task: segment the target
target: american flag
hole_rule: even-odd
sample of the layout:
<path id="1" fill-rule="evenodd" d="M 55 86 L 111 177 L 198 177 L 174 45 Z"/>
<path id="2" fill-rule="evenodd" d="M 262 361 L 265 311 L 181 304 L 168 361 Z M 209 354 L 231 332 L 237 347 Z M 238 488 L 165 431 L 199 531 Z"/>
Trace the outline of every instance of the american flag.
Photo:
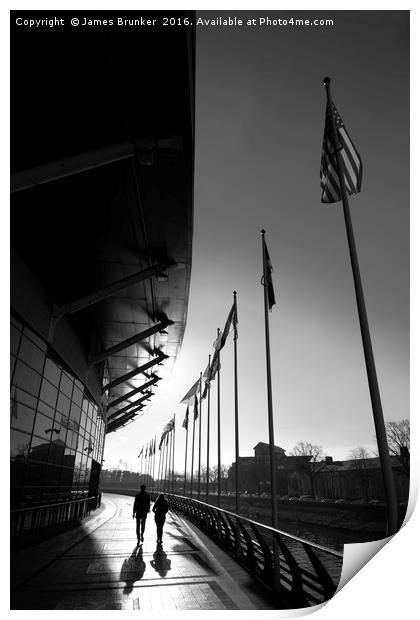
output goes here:
<path id="1" fill-rule="evenodd" d="M 338 170 L 333 144 L 334 144 L 333 123 L 334 121 L 337 131 L 337 135 L 341 148 L 340 150 L 346 187 L 348 195 L 359 193 L 361 189 L 362 173 L 362 163 L 361 158 L 345 128 L 344 124 L 334 104 L 331 101 L 332 117 L 330 113 L 328 103 L 327 105 L 320 174 L 321 180 L 322 196 L 321 201 L 324 203 L 333 203 L 342 200 L 341 194 Z"/>

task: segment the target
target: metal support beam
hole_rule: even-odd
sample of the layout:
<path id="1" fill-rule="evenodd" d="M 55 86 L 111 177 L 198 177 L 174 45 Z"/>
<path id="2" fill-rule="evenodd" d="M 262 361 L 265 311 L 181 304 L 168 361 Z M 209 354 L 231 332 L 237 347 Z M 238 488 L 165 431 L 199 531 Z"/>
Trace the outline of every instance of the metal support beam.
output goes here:
<path id="1" fill-rule="evenodd" d="M 55 323 L 65 316 L 74 313 L 98 303 L 142 281 L 150 279 L 154 277 L 159 278 L 163 271 L 176 266 L 176 262 L 171 260 L 157 263 L 144 270 L 135 273 L 109 285 L 103 287 L 87 295 L 73 301 L 54 308 L 52 318 Z"/>
<path id="2" fill-rule="evenodd" d="M 157 364 L 159 364 L 163 361 L 169 357 L 165 354 L 160 351 L 157 357 L 129 372 L 111 381 L 104 386 L 101 391 L 103 393 L 113 388 L 118 385 L 127 381 L 137 375 L 143 372 Z"/>
<path id="3" fill-rule="evenodd" d="M 122 426 L 128 421 L 136 417 L 138 410 L 142 408 L 143 407 L 138 407 L 140 408 L 136 408 L 133 412 L 130 412 L 125 415 L 121 418 L 111 423 L 107 428 L 107 433 L 116 430 L 121 426 Z"/>
<path id="4" fill-rule="evenodd" d="M 173 321 L 165 319 L 151 327 L 136 335 L 131 337 L 108 349 L 99 354 L 93 356 L 89 356 L 89 365 L 94 365 L 103 362 L 104 360 L 136 343 L 145 339 L 152 335 L 161 331 L 173 323 Z"/>
<path id="5" fill-rule="evenodd" d="M 146 400 L 150 399 L 154 392 L 148 391 L 141 398 L 135 401 L 130 403 L 124 407 L 115 412 L 108 416 L 107 420 L 109 422 L 115 418 L 119 415 L 127 411 L 133 407 L 138 406 L 143 402 Z"/>
<path id="6" fill-rule="evenodd" d="M 110 402 L 108 406 L 108 410 L 127 400 L 133 396 L 157 383 L 162 378 L 157 376 L 156 376 L 139 387 L 134 389 L 127 393 L 117 398 Z"/>
<path id="7" fill-rule="evenodd" d="M 116 144 L 79 154 L 14 173 L 11 177 L 11 193 L 24 190 L 107 165 L 123 160 L 133 158 L 137 155 L 151 153 L 157 148 L 176 150 L 182 149 L 182 138 L 175 136 L 167 139 L 155 140 L 148 138 L 136 138 L 134 142 L 130 140 L 123 141 Z"/>

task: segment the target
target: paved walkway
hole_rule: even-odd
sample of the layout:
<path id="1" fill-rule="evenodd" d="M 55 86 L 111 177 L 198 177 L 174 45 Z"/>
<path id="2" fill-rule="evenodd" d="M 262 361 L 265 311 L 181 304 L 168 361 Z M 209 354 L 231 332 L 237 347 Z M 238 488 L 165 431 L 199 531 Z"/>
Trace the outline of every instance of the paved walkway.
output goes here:
<path id="1" fill-rule="evenodd" d="M 154 611 L 199 609 L 204 610 L 233 610 L 274 609 L 273 605 L 265 594 L 245 571 L 190 523 L 172 512 L 168 513 L 164 530 L 163 545 L 156 545 L 156 531 L 152 512 L 147 519 L 144 544 L 136 546 L 135 522 L 132 518 L 133 498 L 121 495 L 107 494 L 103 496 L 103 508 L 84 522 L 82 526 L 37 545 L 12 553 L 12 592 L 11 609 L 121 609 Z"/>

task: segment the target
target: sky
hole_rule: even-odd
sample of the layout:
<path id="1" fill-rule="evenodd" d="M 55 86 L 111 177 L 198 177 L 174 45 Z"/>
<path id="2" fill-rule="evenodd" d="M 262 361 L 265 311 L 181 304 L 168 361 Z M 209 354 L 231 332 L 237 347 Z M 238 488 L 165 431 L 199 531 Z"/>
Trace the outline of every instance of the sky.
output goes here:
<path id="1" fill-rule="evenodd" d="M 104 468 L 117 466 L 121 458 L 125 467 L 139 469 L 138 451 L 176 414 L 176 470 L 184 471 L 185 432 L 181 427 L 186 407 L 178 403 L 206 366 L 218 326 L 222 329 L 232 303 L 232 291 L 238 291 L 238 315 L 239 455 L 250 456 L 258 441 L 268 441 L 267 406 L 261 249 L 260 229 L 264 227 L 272 264 L 276 301 L 270 319 L 275 444 L 289 452 L 300 439 L 319 445 L 335 459 L 345 459 L 356 445 L 374 449 L 374 428 L 341 204 L 322 205 L 319 172 L 325 112 L 324 76 L 330 75 L 333 100 L 362 158 L 364 170 L 361 194 L 350 198 L 350 204 L 385 420 L 399 420 L 409 416 L 409 29 L 407 12 L 385 11 L 281 11 L 282 17 L 334 18 L 334 27 L 198 27 L 196 62 L 196 146 L 193 255 L 187 325 L 183 345 L 170 379 L 162 385 L 144 415 L 127 427 L 107 436 Z M 234 461 L 233 344 L 231 335 L 221 355 L 221 426 L 222 462 L 229 465 Z M 211 401 L 210 463 L 216 463 L 216 409 L 214 397 Z M 224 14 L 247 18 L 263 16 L 268 12 L 229 11 Z M 203 401 L 203 428 L 207 425 L 207 401 Z M 203 432 L 202 460 L 206 459 L 206 436 Z M 206 18 L 224 13 L 205 11 Z"/>

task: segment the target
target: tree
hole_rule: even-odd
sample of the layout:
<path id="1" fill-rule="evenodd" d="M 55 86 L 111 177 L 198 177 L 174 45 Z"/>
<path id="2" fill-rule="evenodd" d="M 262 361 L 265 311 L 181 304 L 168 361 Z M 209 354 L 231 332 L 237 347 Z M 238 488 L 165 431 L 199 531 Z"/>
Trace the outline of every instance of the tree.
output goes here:
<path id="1" fill-rule="evenodd" d="M 390 421 L 386 423 L 386 432 L 390 454 L 398 458 L 405 474 L 409 477 L 410 471 L 410 422 L 408 419 L 404 419 L 397 422 L 395 421 Z"/>
<path id="2" fill-rule="evenodd" d="M 350 456 L 354 461 L 354 466 L 357 472 L 357 476 L 360 482 L 363 489 L 364 494 L 364 498 L 367 502 L 369 495 L 369 482 L 371 477 L 371 473 L 369 470 L 369 460 L 370 456 L 368 451 L 362 446 L 358 446 L 350 452 Z"/>
<path id="3" fill-rule="evenodd" d="M 300 457 L 300 462 L 298 466 L 298 469 L 305 473 L 308 477 L 310 482 L 312 497 L 315 497 L 316 480 L 320 473 L 326 469 L 326 464 L 325 460 L 322 460 L 323 452 L 322 447 L 308 442 L 299 441 L 293 449 L 291 454 L 296 457 Z"/>

